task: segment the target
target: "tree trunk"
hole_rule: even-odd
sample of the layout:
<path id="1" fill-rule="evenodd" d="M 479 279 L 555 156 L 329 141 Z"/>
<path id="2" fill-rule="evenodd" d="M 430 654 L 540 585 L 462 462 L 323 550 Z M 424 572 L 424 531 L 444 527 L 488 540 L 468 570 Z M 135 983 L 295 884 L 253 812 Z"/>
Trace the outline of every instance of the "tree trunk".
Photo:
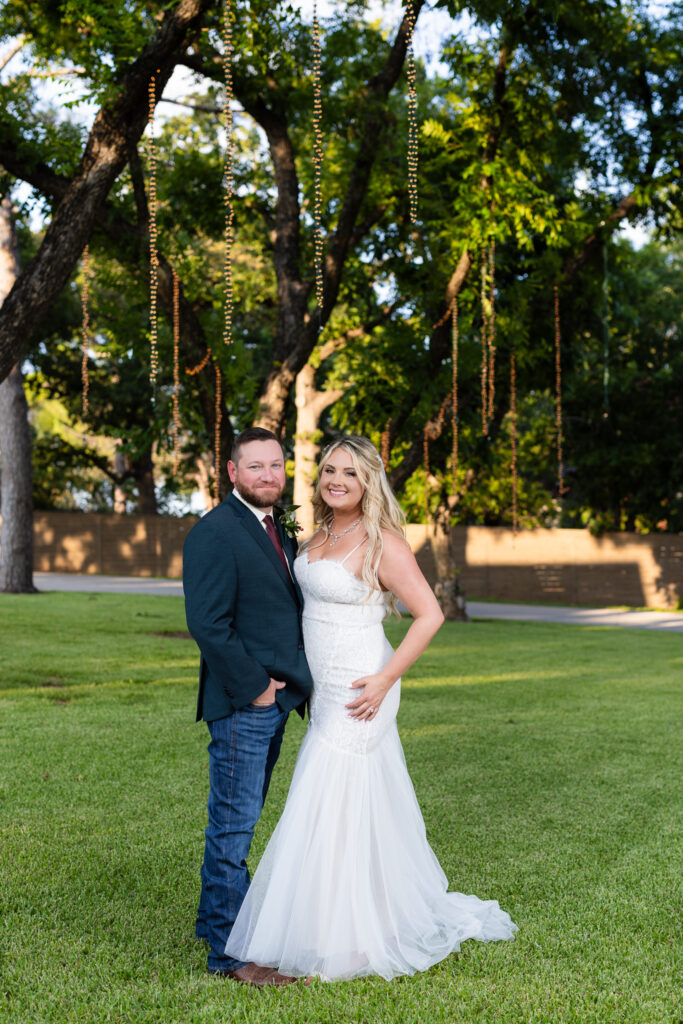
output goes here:
<path id="1" fill-rule="evenodd" d="M 0 508 L 2 519 L 0 539 L 0 591 L 14 593 L 36 593 L 33 583 L 33 520 L 31 442 L 27 403 L 23 388 L 21 366 L 17 362 L 9 375 L 0 385 L 0 453 L 1 463 Z M 4 301 L 19 274 L 19 263 L 17 239 L 13 222 L 11 202 L 6 196 L 0 205 L 0 304 Z"/>
<path id="2" fill-rule="evenodd" d="M 302 527 L 301 539 L 307 539 L 314 533 L 315 526 L 311 501 L 314 489 L 315 470 L 320 450 L 320 443 L 322 436 L 319 426 L 322 413 L 343 395 L 343 389 L 317 390 L 315 386 L 315 368 L 308 363 L 297 373 L 295 399 L 297 414 L 294 454 L 295 460 L 294 491 L 294 504 L 300 506 L 297 512 L 297 519 Z M 331 342 L 322 350 L 322 361 L 338 346 L 338 342 Z"/>
<path id="3" fill-rule="evenodd" d="M 297 410 L 296 430 L 294 440 L 294 455 L 295 465 L 293 498 L 294 504 L 300 506 L 297 512 L 297 518 L 302 528 L 302 539 L 308 539 L 314 532 L 314 522 L 311 502 L 314 486 L 314 478 L 316 462 L 319 450 L 318 418 L 313 409 L 312 397 L 315 393 L 314 382 L 315 369 L 308 364 L 297 374 L 296 383 L 295 402 Z"/>
<path id="4" fill-rule="evenodd" d="M 194 462 L 195 468 L 194 477 L 197 487 L 201 494 L 204 505 L 205 511 L 211 510 L 214 505 L 214 497 L 212 491 L 212 476 L 210 459 L 205 455 L 197 455 Z"/>
<path id="5" fill-rule="evenodd" d="M 152 453 L 148 451 L 131 462 L 131 468 L 138 492 L 138 514 L 156 515 L 158 510 L 155 487 Z"/>
<path id="6" fill-rule="evenodd" d="M 455 500 L 451 495 L 438 511 L 432 530 L 432 539 L 431 543 L 437 575 L 437 582 L 434 589 L 446 620 L 468 622 L 469 618 L 467 612 L 466 597 L 460 586 L 459 579 L 459 572 L 454 552 L 450 522 Z"/>
<path id="7" fill-rule="evenodd" d="M 126 514 L 126 509 L 127 497 L 124 489 L 120 484 L 115 482 L 113 493 L 113 509 L 115 514 Z M 114 471 L 116 478 L 122 480 L 126 471 L 127 467 L 125 454 L 121 450 L 118 443 L 114 455 Z"/>

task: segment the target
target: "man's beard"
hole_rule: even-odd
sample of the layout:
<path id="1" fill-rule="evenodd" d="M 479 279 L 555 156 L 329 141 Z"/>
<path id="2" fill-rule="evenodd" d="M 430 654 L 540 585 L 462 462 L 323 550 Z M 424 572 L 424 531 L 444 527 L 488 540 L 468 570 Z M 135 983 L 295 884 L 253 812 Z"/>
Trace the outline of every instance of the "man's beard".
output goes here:
<path id="1" fill-rule="evenodd" d="M 248 503 L 257 508 L 269 508 L 273 505 L 281 498 L 284 493 L 285 487 L 279 488 L 275 484 L 272 488 L 253 490 L 244 485 L 237 476 L 235 482 L 235 486 L 239 493 Z M 266 497 L 265 493 L 271 496 Z"/>

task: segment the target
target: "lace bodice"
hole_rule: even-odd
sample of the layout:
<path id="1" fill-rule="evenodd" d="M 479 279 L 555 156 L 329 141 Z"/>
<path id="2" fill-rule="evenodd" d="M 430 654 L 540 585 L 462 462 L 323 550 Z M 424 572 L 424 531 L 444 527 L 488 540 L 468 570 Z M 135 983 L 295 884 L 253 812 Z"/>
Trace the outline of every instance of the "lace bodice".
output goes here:
<path id="1" fill-rule="evenodd" d="M 386 613 L 386 602 L 382 592 L 371 588 L 347 569 L 342 562 L 327 558 L 309 559 L 305 552 L 295 560 L 295 572 L 304 597 L 303 628 L 305 649 L 314 684 L 311 700 L 311 723 L 328 743 L 348 752 L 363 754 L 380 742 L 389 728 L 394 728 L 400 697 L 400 682 L 393 686 L 372 722 L 358 722 L 349 717 L 346 705 L 362 693 L 361 689 L 349 689 L 352 683 L 363 677 L 380 671 L 394 652 L 384 634 L 382 623 Z"/>
<path id="2" fill-rule="evenodd" d="M 305 552 L 295 560 L 295 573 L 305 598 L 304 617 L 318 621 L 338 623 L 342 621 L 360 626 L 381 623 L 386 613 L 386 602 L 382 591 L 371 589 L 367 583 L 356 576 L 344 565 L 345 559 L 340 561 L 329 558 L 310 559 Z"/>

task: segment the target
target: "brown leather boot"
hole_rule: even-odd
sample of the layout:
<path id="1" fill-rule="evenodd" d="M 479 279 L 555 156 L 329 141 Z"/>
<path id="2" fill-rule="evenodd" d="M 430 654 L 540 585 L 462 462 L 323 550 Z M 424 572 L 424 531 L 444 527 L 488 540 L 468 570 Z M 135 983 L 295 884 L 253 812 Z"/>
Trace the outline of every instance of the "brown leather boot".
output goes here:
<path id="1" fill-rule="evenodd" d="M 296 978 L 280 974 L 275 968 L 263 967 L 250 962 L 231 972 L 213 972 L 222 977 L 229 978 L 243 984 L 256 987 L 283 986 L 297 980 Z"/>

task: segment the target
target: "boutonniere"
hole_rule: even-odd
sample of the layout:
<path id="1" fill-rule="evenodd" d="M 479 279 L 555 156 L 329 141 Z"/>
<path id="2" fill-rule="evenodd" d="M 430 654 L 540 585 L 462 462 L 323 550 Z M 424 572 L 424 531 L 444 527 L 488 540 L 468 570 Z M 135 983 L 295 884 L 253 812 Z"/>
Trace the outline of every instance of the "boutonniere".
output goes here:
<path id="1" fill-rule="evenodd" d="M 286 535 L 292 538 L 296 539 L 297 535 L 303 528 L 296 520 L 296 512 L 300 506 L 298 505 L 291 505 L 278 513 L 278 518 Z"/>

